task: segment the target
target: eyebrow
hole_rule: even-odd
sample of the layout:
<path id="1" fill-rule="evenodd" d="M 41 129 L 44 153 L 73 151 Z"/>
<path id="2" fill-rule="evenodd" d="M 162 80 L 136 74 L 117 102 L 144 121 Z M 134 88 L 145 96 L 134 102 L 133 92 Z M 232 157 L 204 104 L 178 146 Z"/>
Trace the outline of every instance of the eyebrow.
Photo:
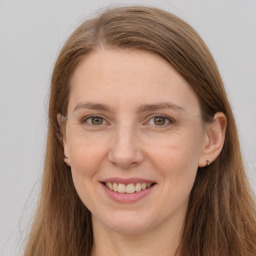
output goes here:
<path id="1" fill-rule="evenodd" d="M 184 111 L 184 108 L 173 103 L 167 102 L 166 103 L 148 104 L 143 105 L 138 108 L 137 111 L 138 113 L 154 111 L 165 109 L 169 109 L 181 111 Z M 112 108 L 111 108 L 106 105 L 98 103 L 87 103 L 81 102 L 76 105 L 73 111 L 74 112 L 75 112 L 81 109 L 85 109 L 98 110 L 102 111 L 109 112 L 113 113 L 114 112 Z"/>
<path id="2" fill-rule="evenodd" d="M 146 104 L 139 107 L 138 112 L 146 112 L 159 110 L 166 109 L 180 110 L 184 111 L 184 108 L 173 103 L 169 103 L 169 102 L 167 103 L 150 104 Z"/>
<path id="3" fill-rule="evenodd" d="M 73 111 L 74 112 L 79 110 L 80 109 L 86 109 L 97 110 L 109 112 L 114 112 L 107 106 L 102 104 L 96 103 L 86 103 L 80 102 L 82 103 L 78 103 L 75 107 Z"/>

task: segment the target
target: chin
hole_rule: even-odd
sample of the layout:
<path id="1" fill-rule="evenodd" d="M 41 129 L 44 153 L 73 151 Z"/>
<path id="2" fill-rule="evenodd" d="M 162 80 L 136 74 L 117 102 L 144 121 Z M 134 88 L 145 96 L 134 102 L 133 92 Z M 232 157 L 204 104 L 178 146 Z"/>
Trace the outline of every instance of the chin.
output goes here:
<path id="1" fill-rule="evenodd" d="M 148 218 L 147 216 L 141 216 L 140 217 L 138 213 L 133 213 L 129 214 L 119 214 L 122 216 L 117 216 L 117 214 L 110 216 L 107 218 L 102 219 L 101 222 L 106 229 L 116 232 L 120 234 L 127 234 L 125 235 L 134 234 L 140 234 L 148 231 L 153 228 L 154 224 L 153 225 L 154 222 L 152 218 Z"/>
<path id="2" fill-rule="evenodd" d="M 128 235 L 141 234 L 146 232 L 150 230 L 150 229 L 149 225 L 143 225 L 143 223 L 138 224 L 136 223 L 115 223 L 115 224 L 108 227 L 112 229 L 111 230 L 120 234 Z"/>

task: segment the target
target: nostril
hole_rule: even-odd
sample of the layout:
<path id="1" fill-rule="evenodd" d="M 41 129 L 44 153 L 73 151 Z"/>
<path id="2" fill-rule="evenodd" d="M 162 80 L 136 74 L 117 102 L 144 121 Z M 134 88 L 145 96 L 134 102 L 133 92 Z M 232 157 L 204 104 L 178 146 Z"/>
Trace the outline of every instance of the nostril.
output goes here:
<path id="1" fill-rule="evenodd" d="M 141 163 L 144 159 L 143 154 L 140 149 L 131 143 L 119 143 L 109 149 L 108 155 L 108 159 L 113 165 L 122 167 L 123 168 L 132 167 L 130 166 L 135 166 Z"/>

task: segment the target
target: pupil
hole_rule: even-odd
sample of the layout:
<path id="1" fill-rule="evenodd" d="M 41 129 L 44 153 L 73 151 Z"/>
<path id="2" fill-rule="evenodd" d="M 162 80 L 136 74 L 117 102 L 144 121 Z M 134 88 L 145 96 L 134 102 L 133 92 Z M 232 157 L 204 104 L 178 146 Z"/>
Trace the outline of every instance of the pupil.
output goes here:
<path id="1" fill-rule="evenodd" d="M 92 117 L 92 124 L 97 125 L 101 125 L 103 122 L 102 118 L 98 117 Z"/>
<path id="2" fill-rule="evenodd" d="M 159 117 L 155 117 L 154 119 L 154 123 L 157 125 L 164 125 L 165 123 L 165 118 Z"/>

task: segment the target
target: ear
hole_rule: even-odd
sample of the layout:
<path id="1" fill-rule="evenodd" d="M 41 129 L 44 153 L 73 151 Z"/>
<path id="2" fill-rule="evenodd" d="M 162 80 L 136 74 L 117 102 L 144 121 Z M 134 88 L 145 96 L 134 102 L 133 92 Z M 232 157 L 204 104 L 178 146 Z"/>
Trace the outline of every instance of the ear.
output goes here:
<path id="1" fill-rule="evenodd" d="M 69 167 L 70 165 L 70 161 L 68 151 L 66 139 L 64 135 L 63 134 L 62 132 L 62 139 L 64 151 L 63 158 L 64 156 L 64 161 Z M 62 116 L 59 112 L 57 115 L 57 121 L 60 129 L 62 130 Z"/>
<path id="2" fill-rule="evenodd" d="M 59 112 L 57 115 L 57 121 L 60 128 L 61 128 L 61 122 L 62 116 Z"/>
<path id="3" fill-rule="evenodd" d="M 211 163 L 218 157 L 222 150 L 224 144 L 227 121 L 225 114 L 221 112 L 217 112 L 214 117 L 212 122 L 206 124 L 205 127 L 205 137 L 202 152 L 200 156 L 198 166 L 201 167 L 205 167 L 205 166 L 210 164 Z"/>

